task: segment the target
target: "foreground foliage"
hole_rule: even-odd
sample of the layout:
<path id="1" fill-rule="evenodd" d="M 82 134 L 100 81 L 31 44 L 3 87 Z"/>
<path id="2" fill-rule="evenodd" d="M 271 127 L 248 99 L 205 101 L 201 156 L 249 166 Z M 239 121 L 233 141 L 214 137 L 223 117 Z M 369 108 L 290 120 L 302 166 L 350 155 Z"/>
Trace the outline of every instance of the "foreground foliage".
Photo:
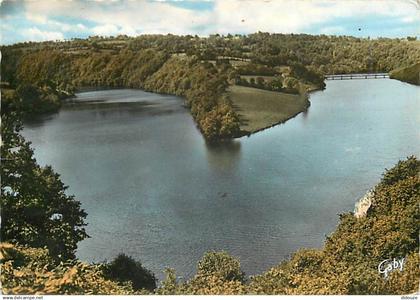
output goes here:
<path id="1" fill-rule="evenodd" d="M 33 150 L 20 133 L 21 123 L 18 116 L 7 107 L 3 105 L 2 110 L 1 135 L 2 139 L 1 150 L 1 197 L 0 201 L 1 209 L 1 240 L 35 247 L 47 247 L 51 256 L 59 260 L 64 259 L 74 258 L 78 242 L 87 237 L 84 227 L 86 225 L 84 221 L 87 214 L 81 208 L 81 204 L 71 196 L 66 195 L 66 187 L 61 180 L 59 175 L 49 166 L 43 167 L 39 166 L 34 157 Z"/>
<path id="2" fill-rule="evenodd" d="M 105 278 L 122 283 L 127 282 L 131 282 L 134 290 L 139 290 L 144 289 L 152 291 L 156 288 L 156 279 L 153 273 L 143 267 L 141 263 L 130 257 L 124 254 L 119 254 L 115 259 L 110 262 L 103 265 L 102 270 Z"/>
<path id="3" fill-rule="evenodd" d="M 420 262 L 418 254 L 419 250 L 418 233 L 420 229 L 419 205 L 420 201 L 420 161 L 414 157 L 410 157 L 385 173 L 380 183 L 375 187 L 372 204 L 365 217 L 356 218 L 353 213 L 342 214 L 336 231 L 328 237 L 322 249 L 303 249 L 295 253 L 291 259 L 283 262 L 264 273 L 247 279 L 241 270 L 240 261 L 224 252 L 209 252 L 198 262 L 196 275 L 186 282 L 178 282 L 174 270 L 167 270 L 167 277 L 153 293 L 158 294 L 325 294 L 405 294 L 417 292 L 420 273 L 418 266 Z M 46 250 L 18 247 L 3 243 L 1 253 L 3 293 L 15 293 L 130 294 L 134 292 L 130 282 L 120 284 L 105 279 L 98 266 L 85 264 L 75 261 L 66 262 L 54 267 Z M 405 258 L 403 271 L 395 270 L 385 279 L 377 270 L 379 262 L 394 258 Z"/>
<path id="4" fill-rule="evenodd" d="M 28 295 L 35 294 L 101 294 L 105 295 L 110 294 L 133 294 L 134 292 L 130 284 L 120 285 L 115 282 L 105 279 L 99 265 L 91 265 L 75 261 L 68 261 L 57 264 L 49 255 L 47 249 L 21 247 L 3 243 L 4 244 L 0 244 L 1 250 L 0 255 L 2 292 L 5 294 L 24 294 Z"/>

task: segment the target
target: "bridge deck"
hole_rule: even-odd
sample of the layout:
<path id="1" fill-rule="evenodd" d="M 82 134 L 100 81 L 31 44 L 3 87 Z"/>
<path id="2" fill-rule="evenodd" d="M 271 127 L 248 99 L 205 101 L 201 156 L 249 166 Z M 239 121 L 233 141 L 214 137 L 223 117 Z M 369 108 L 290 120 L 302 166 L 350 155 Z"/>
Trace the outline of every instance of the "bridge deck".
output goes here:
<path id="1" fill-rule="evenodd" d="M 334 74 L 326 75 L 323 77 L 327 80 L 339 80 L 358 79 L 372 79 L 385 78 L 389 78 L 389 74 L 387 73 L 368 73 L 364 74 Z"/>

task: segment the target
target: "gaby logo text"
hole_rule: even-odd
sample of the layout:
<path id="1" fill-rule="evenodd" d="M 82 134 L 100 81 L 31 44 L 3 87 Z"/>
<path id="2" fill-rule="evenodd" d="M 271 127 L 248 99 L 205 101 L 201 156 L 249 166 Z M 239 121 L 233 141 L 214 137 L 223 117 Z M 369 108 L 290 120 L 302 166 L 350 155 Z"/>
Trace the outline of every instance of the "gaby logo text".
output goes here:
<path id="1" fill-rule="evenodd" d="M 380 274 L 384 274 L 385 279 L 389 274 L 391 272 L 398 269 L 398 270 L 402 271 L 404 266 L 405 258 L 399 259 L 394 259 L 387 259 L 382 261 L 378 266 L 378 271 Z"/>

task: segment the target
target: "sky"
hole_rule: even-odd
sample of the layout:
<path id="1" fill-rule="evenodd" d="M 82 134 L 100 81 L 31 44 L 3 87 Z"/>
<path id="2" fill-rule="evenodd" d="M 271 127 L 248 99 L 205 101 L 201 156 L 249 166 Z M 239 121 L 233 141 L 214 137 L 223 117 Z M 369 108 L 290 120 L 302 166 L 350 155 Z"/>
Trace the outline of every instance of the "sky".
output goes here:
<path id="1" fill-rule="evenodd" d="M 189 34 L 203 36 L 211 34 L 247 34 L 259 31 L 275 33 L 297 33 L 339 35 L 349 35 L 363 37 L 403 37 L 420 35 L 420 0 L 14 0 L 0 0 L 0 44 L 5 45 L 27 41 L 64 40 L 74 38 L 84 38 L 95 35 L 106 36 L 115 36 L 121 34 L 132 36 L 143 34 Z"/>

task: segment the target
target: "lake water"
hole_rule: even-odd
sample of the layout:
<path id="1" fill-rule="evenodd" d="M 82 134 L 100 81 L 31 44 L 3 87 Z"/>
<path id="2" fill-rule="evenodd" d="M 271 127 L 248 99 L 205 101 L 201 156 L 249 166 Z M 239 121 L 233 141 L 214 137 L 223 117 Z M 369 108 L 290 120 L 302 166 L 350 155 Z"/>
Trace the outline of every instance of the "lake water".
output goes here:
<path id="1" fill-rule="evenodd" d="M 327 234 L 331 233 L 337 225 L 339 213 L 353 210 L 355 202 L 377 183 L 385 168 L 391 168 L 398 160 L 413 154 L 419 155 L 420 102 L 419 95 L 420 88 L 389 79 L 328 81 L 326 90 L 313 93 L 309 110 L 282 125 L 219 146 L 207 146 L 194 124 L 189 112 L 182 106 L 182 98 L 148 93 L 138 90 L 110 90 L 79 93 L 77 103 L 63 107 L 59 113 L 26 125 L 24 136 L 33 142 L 38 163 L 52 165 L 87 212 L 88 234 L 92 237 L 80 243 L 77 254 L 82 261 L 98 262 L 110 259 L 122 252 L 139 259 L 162 280 L 164 267 L 175 268 L 178 276 L 187 278 L 194 274 L 197 262 L 207 250 L 225 250 L 240 258 L 243 269 L 248 275 L 262 272 L 286 258 L 294 251 L 303 247 L 321 247 Z"/>

